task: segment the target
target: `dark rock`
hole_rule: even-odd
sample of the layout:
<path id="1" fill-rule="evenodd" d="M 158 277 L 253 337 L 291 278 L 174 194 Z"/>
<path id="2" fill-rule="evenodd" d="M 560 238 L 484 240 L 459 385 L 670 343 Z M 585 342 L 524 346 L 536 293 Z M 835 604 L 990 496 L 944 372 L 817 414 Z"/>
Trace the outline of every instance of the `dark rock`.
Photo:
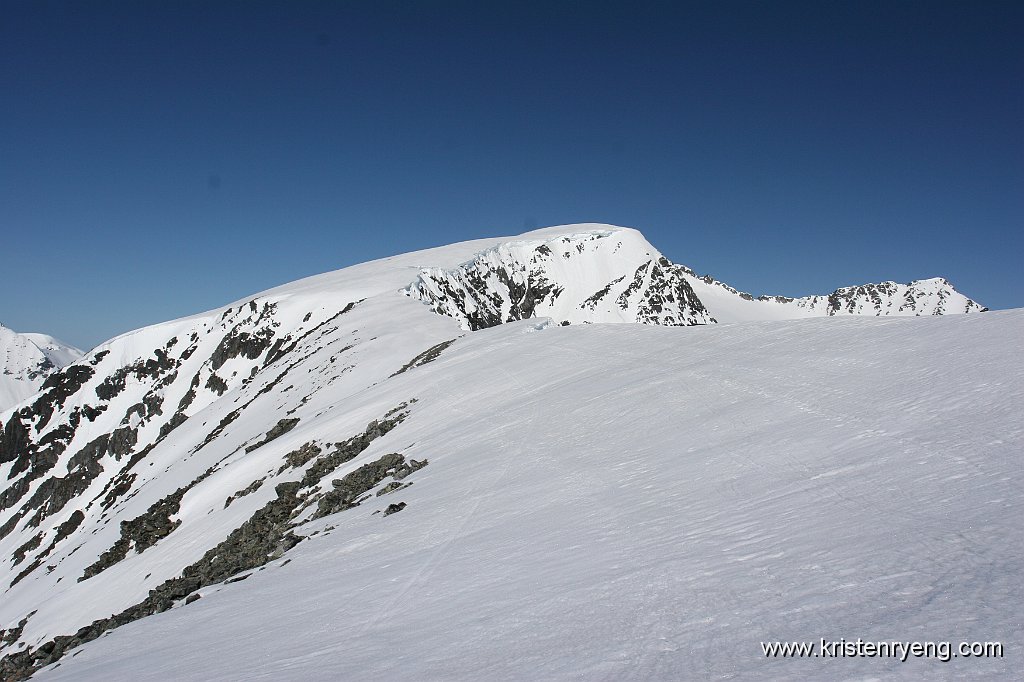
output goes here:
<path id="1" fill-rule="evenodd" d="M 411 369 L 433 361 L 446 349 L 454 343 L 457 339 L 452 339 L 437 344 L 417 355 L 391 376 L 393 377 L 403 373 Z"/>
<path id="2" fill-rule="evenodd" d="M 39 547 L 43 538 L 43 534 L 41 531 L 15 550 L 12 554 L 13 560 L 13 565 L 19 565 L 26 557 L 27 553 Z"/>
<path id="3" fill-rule="evenodd" d="M 12 413 L 3 429 L 0 435 L 0 464 L 13 461 L 23 453 L 28 452 L 31 442 L 29 429 L 23 422 L 20 413 Z"/>
<path id="4" fill-rule="evenodd" d="M 224 507 L 225 509 L 236 499 L 250 494 L 256 491 L 262 486 L 267 477 L 263 477 L 252 482 L 251 484 L 235 493 L 227 498 Z"/>
<path id="5" fill-rule="evenodd" d="M 412 485 L 412 482 L 404 484 L 396 480 L 382 487 L 376 494 L 377 497 L 394 492 Z"/>
<path id="6" fill-rule="evenodd" d="M 114 430 L 111 434 L 107 448 L 107 452 L 114 456 L 115 460 L 119 461 L 122 457 L 130 453 L 137 443 L 137 429 L 125 426 Z"/>
<path id="7" fill-rule="evenodd" d="M 31 410 L 38 418 L 35 429 L 40 430 L 48 423 L 54 410 L 63 408 L 64 403 L 67 398 L 79 391 L 86 381 L 94 375 L 95 371 L 91 366 L 72 364 L 50 375 L 42 385 L 40 394 L 33 404 Z"/>
<path id="8" fill-rule="evenodd" d="M 227 360 L 237 357 L 244 357 L 251 360 L 255 360 L 270 346 L 273 332 L 269 327 L 264 327 L 252 333 L 240 330 L 238 325 L 225 335 L 214 351 L 210 358 L 210 366 L 213 371 L 218 370 Z"/>
<path id="9" fill-rule="evenodd" d="M 245 448 L 245 452 L 249 453 L 285 434 L 294 428 L 299 422 L 300 418 L 288 418 L 280 420 L 271 430 L 267 432 L 262 440 L 252 445 Z"/>
<path id="10" fill-rule="evenodd" d="M 395 453 L 385 455 L 376 461 L 364 465 L 353 471 L 341 479 L 332 480 L 332 490 L 324 494 L 318 502 L 318 509 L 315 517 L 321 517 L 359 505 L 359 497 L 374 487 L 390 475 L 405 471 L 404 477 L 413 471 L 412 462 L 406 465 L 404 456 Z M 422 467 L 425 463 L 419 464 L 416 468 Z"/>
<path id="11" fill-rule="evenodd" d="M 302 466 L 322 453 L 322 449 L 313 441 L 306 443 L 295 450 L 285 455 L 285 463 L 277 472 L 281 473 L 288 468 L 297 468 Z"/>
<path id="12" fill-rule="evenodd" d="M 81 510 L 76 510 L 68 519 L 57 527 L 54 544 L 66 538 L 79 527 L 84 520 L 85 516 Z"/>
<path id="13" fill-rule="evenodd" d="M 212 372 L 205 385 L 206 388 L 217 393 L 218 397 L 222 395 L 228 390 L 228 384 L 215 373 Z"/>
<path id="14" fill-rule="evenodd" d="M 158 440 L 162 440 L 164 438 L 175 429 L 186 421 L 189 417 L 182 412 L 178 411 L 172 415 L 171 419 L 160 427 L 158 434 Z"/>
<path id="15" fill-rule="evenodd" d="M 394 513 L 396 513 L 404 509 L 407 505 L 403 501 L 395 504 L 391 504 L 384 510 L 383 515 L 385 517 Z"/>

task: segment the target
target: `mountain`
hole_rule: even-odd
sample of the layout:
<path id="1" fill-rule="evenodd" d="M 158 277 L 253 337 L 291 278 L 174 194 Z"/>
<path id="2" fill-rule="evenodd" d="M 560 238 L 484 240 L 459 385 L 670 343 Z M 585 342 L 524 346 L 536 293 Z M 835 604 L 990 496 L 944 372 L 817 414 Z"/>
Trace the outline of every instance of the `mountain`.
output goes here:
<path id="1" fill-rule="evenodd" d="M 811 661 L 765 659 L 760 641 L 850 638 L 1019 642 L 1022 432 L 1014 427 L 1024 388 L 1019 359 L 1022 311 L 946 316 L 981 309 L 940 280 L 845 289 L 818 299 L 754 299 L 668 261 L 634 230 L 579 224 L 395 256 L 278 287 L 220 309 L 131 332 L 99 346 L 46 380 L 41 392 L 0 415 L 0 591 L 0 673 L 4 679 L 250 679 L 254 678 L 575 679 L 807 676 Z M 874 676 L 904 664 L 915 676 L 1011 675 L 1007 658 L 951 661 L 846 660 L 827 667 L 830 674 Z"/>
<path id="2" fill-rule="evenodd" d="M 0 325 L 0 412 L 37 393 L 47 377 L 57 370 L 81 358 L 84 352 L 43 334 L 20 334 Z"/>
<path id="3" fill-rule="evenodd" d="M 435 311 L 457 318 L 465 330 L 476 330 L 536 316 L 550 317 L 564 324 L 585 322 L 634 322 L 663 325 L 683 325 L 844 315 L 911 316 L 979 312 L 987 309 L 956 291 L 946 279 L 936 278 L 901 284 L 891 282 L 839 288 L 830 294 L 795 298 L 764 296 L 755 298 L 707 275 L 699 276 L 689 267 L 671 263 L 633 230 L 595 226 L 571 226 L 528 233 L 534 239 L 509 241 L 485 250 L 453 268 L 436 267 L 424 268 L 405 293 L 430 304 Z"/>

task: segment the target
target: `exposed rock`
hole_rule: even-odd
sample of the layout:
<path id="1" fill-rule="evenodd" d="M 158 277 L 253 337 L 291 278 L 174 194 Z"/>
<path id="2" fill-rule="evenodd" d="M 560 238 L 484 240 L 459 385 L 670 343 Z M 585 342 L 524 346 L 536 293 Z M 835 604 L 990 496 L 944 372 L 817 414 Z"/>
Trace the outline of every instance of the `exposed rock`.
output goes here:
<path id="1" fill-rule="evenodd" d="M 108 401 L 120 394 L 126 387 L 128 377 L 133 375 L 139 381 L 149 378 L 154 380 L 167 371 L 175 368 L 179 362 L 171 358 L 164 349 L 155 349 L 153 358 L 145 360 L 140 360 L 132 364 L 119 368 L 105 378 L 95 389 L 95 393 L 101 400 Z"/>
<path id="2" fill-rule="evenodd" d="M 85 516 L 81 510 L 76 510 L 68 519 L 57 527 L 56 533 L 54 541 L 54 545 L 69 536 L 78 528 L 84 520 Z"/>
<path id="3" fill-rule="evenodd" d="M 205 385 L 206 388 L 215 392 L 219 396 L 223 395 L 228 389 L 228 384 L 215 373 L 211 373 Z"/>
<path id="4" fill-rule="evenodd" d="M 162 440 L 164 438 L 176 428 L 188 420 L 188 416 L 181 411 L 177 411 L 172 415 L 171 419 L 161 426 L 158 433 L 158 440 Z"/>
<path id="5" fill-rule="evenodd" d="M 92 367 L 84 365 L 71 365 L 50 375 L 42 385 L 40 395 L 32 405 L 31 410 L 38 418 L 36 425 L 37 430 L 41 430 L 48 422 L 54 410 L 62 408 L 66 399 L 80 390 L 84 383 L 92 377 L 95 371 Z"/>
<path id="6" fill-rule="evenodd" d="M 561 237 L 531 249 L 521 242 L 504 244 L 480 253 L 472 260 L 451 269 L 425 268 L 404 293 L 430 305 L 435 312 L 455 318 L 465 329 L 476 330 L 540 315 L 563 316 L 563 323 L 605 321 L 638 322 L 648 324 L 675 325 L 705 324 L 714 322 L 684 276 L 685 270 L 662 257 L 638 262 L 634 256 L 628 261 L 633 275 L 625 287 L 620 286 L 629 275 L 621 274 L 596 290 L 582 291 L 581 286 L 594 287 L 593 279 L 583 284 L 554 257 L 557 249 L 563 259 L 581 258 L 576 264 L 583 269 L 605 264 L 615 250 L 607 233 Z"/>
<path id="7" fill-rule="evenodd" d="M 337 444 L 336 449 L 331 453 L 317 459 L 307 470 L 302 480 L 303 487 L 311 487 L 342 464 L 354 458 L 369 446 L 373 440 L 385 434 L 403 421 L 408 413 L 393 411 L 389 417 L 371 422 L 365 429 L 364 433 Z"/>
<path id="8" fill-rule="evenodd" d="M 283 435 L 293 429 L 299 422 L 300 418 L 286 418 L 280 420 L 271 430 L 266 433 L 264 438 L 258 442 L 245 448 L 246 453 L 251 452 Z"/>
<path id="9" fill-rule="evenodd" d="M 27 553 L 39 547 L 43 538 L 43 533 L 41 532 L 35 535 L 28 541 L 19 547 L 12 553 L 13 565 L 19 565 L 26 557 Z"/>
<path id="10" fill-rule="evenodd" d="M 210 357 L 210 366 L 213 371 L 218 370 L 227 360 L 237 357 L 244 357 L 251 360 L 257 359 L 270 346 L 274 331 L 268 326 L 260 327 L 251 333 L 240 329 L 243 323 L 236 326 L 224 336 Z M 257 323 L 271 316 L 276 306 L 266 303 Z"/>
<path id="11" fill-rule="evenodd" d="M 227 498 L 224 507 L 227 508 L 236 499 L 250 494 L 257 491 L 262 486 L 267 477 L 263 477 L 252 482 L 251 484 L 235 493 Z"/>
<path id="12" fill-rule="evenodd" d="M 405 502 L 400 502 L 395 504 L 391 504 L 384 510 L 383 515 L 385 517 L 394 513 L 396 513 L 402 510 L 407 506 Z"/>
<path id="13" fill-rule="evenodd" d="M 114 456 L 115 460 L 119 461 L 122 457 L 130 453 L 137 443 L 137 429 L 125 426 L 114 430 L 110 436 L 107 448 L 107 452 Z"/>
<path id="14" fill-rule="evenodd" d="M 412 485 L 412 483 L 402 483 L 397 480 L 382 487 L 376 494 L 377 497 L 397 491 Z"/>
<path id="15" fill-rule="evenodd" d="M 411 369 L 433 361 L 446 349 L 458 339 L 456 338 L 436 344 L 416 356 L 397 371 L 390 376 L 393 377 L 403 373 Z"/>
<path id="16" fill-rule="evenodd" d="M 341 479 L 332 480 L 333 489 L 320 498 L 316 517 L 320 517 L 357 506 L 360 502 L 359 498 L 389 476 L 393 475 L 396 481 L 425 466 L 427 461 L 419 462 L 411 459 L 407 464 L 402 454 L 390 453 L 373 462 L 366 464 L 351 472 Z"/>
<path id="17" fill-rule="evenodd" d="M 322 453 L 322 449 L 314 442 L 308 442 L 285 455 L 285 464 L 280 467 L 277 473 L 281 473 L 288 468 L 297 468 L 302 466 Z"/>
<path id="18" fill-rule="evenodd" d="M 9 418 L 0 435 L 0 463 L 13 462 L 20 454 L 28 451 L 31 443 L 29 428 L 23 423 L 21 413 L 15 411 Z"/>
<path id="19" fill-rule="evenodd" d="M 625 275 L 622 275 L 615 279 L 586 299 L 580 305 L 581 308 L 586 308 L 592 311 L 596 309 L 598 303 L 610 292 L 611 288 L 619 283 L 624 279 Z"/>
<path id="20" fill-rule="evenodd" d="M 263 367 L 267 367 L 288 354 L 297 347 L 297 345 L 305 340 L 317 331 L 323 332 L 325 326 L 334 321 L 339 317 L 349 312 L 357 305 L 366 299 L 361 299 L 358 301 L 350 302 L 334 315 L 307 331 L 297 338 L 293 340 L 288 336 L 278 340 L 271 348 L 268 352 L 264 362 Z M 304 321 L 308 321 L 309 314 L 307 317 Z M 292 341 L 286 346 L 284 344 Z"/>
<path id="21" fill-rule="evenodd" d="M 30 525 L 38 526 L 42 519 L 57 513 L 71 500 L 86 490 L 93 479 L 103 470 L 98 461 L 86 458 L 75 469 L 63 477 L 50 477 L 44 480 L 25 504 L 25 510 L 34 509 L 38 511 L 29 521 Z"/>

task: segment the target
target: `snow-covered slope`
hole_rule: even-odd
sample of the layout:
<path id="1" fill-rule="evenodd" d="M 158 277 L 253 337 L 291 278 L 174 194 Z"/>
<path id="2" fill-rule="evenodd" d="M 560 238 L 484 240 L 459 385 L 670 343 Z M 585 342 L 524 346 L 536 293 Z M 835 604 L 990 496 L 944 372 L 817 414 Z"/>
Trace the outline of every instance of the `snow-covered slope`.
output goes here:
<path id="1" fill-rule="evenodd" d="M 505 239 L 482 240 L 390 258 L 289 284 L 218 310 L 119 336 L 53 376 L 39 396 L 0 415 L 0 558 L 0 675 L 14 680 L 56 661 L 40 679 L 253 679 L 364 677 L 396 679 L 602 679 L 809 673 L 797 663 L 764 662 L 758 641 L 826 636 L 983 638 L 1019 642 L 1020 544 L 1004 540 L 1020 536 L 1021 432 L 1014 420 L 1024 383 L 1016 362 L 1024 317 L 1015 312 L 913 320 L 848 318 L 690 327 L 716 314 L 687 268 L 669 263 L 635 231 L 603 226 L 568 226 Z M 1005 672 L 1004 660 L 934 670 Z M 649 325 L 556 325 L 529 316 L 572 322 L 644 321 Z M 887 660 L 863 671 L 895 670 Z"/>
<path id="2" fill-rule="evenodd" d="M 32 333 L 20 334 L 0 325 L 0 411 L 7 409 L 38 392 L 46 378 L 57 369 L 61 368 L 82 357 L 83 352 L 46 335 Z"/>

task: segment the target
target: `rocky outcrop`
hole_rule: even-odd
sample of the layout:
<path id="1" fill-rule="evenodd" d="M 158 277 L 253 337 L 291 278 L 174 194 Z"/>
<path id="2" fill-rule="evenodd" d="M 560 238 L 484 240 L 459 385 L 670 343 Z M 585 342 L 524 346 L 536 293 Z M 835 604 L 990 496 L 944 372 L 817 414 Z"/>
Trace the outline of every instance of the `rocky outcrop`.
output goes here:
<path id="1" fill-rule="evenodd" d="M 453 344 L 458 339 L 450 339 L 450 340 L 439 343 L 429 348 L 416 356 L 390 376 L 396 376 L 414 368 L 433 361 L 439 357 L 442 352 Z"/>
<path id="2" fill-rule="evenodd" d="M 246 454 L 257 449 L 283 435 L 297 426 L 300 420 L 299 418 L 286 418 L 278 421 L 276 425 L 265 434 L 264 438 L 256 443 L 245 448 Z"/>
<path id="3" fill-rule="evenodd" d="M 373 462 L 364 465 L 340 479 L 332 480 L 332 489 L 319 499 L 316 517 L 320 517 L 346 510 L 359 505 L 362 496 L 389 476 L 395 477 L 396 482 L 428 464 L 426 460 L 420 462 L 413 460 L 406 462 L 403 456 L 393 452 Z"/>

